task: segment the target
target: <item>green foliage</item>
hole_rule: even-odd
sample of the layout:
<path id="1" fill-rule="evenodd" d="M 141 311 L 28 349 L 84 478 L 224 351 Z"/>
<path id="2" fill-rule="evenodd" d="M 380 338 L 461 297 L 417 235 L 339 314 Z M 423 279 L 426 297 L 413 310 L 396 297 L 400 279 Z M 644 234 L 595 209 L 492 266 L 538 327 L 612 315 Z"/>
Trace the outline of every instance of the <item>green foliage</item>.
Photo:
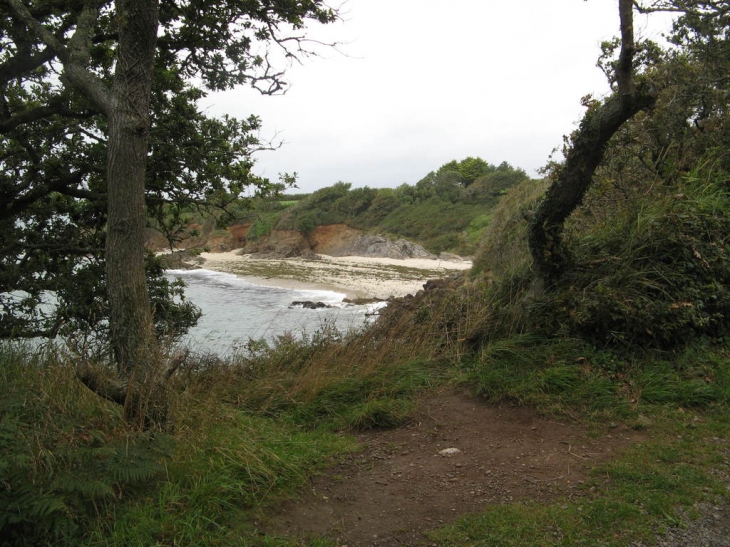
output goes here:
<path id="1" fill-rule="evenodd" d="M 77 542 L 86 527 L 102 514 L 112 510 L 125 497 L 143 491 L 161 477 L 164 467 L 161 463 L 172 454 L 174 440 L 166 435 L 128 432 L 118 428 L 119 416 L 77 382 L 70 367 L 52 353 L 44 353 L 21 346 L 2 345 L 0 349 L 0 374 L 4 388 L 0 402 L 0 534 L 13 545 L 71 544 Z"/>
<path id="2" fill-rule="evenodd" d="M 271 234 L 273 220 L 270 215 L 258 215 L 255 221 L 247 233 L 246 238 L 254 241 Z"/>
<path id="3" fill-rule="evenodd" d="M 398 361 L 390 365 L 382 363 L 371 369 L 357 363 L 368 356 L 364 351 L 352 356 L 350 367 L 340 367 L 336 370 L 326 371 L 336 361 L 334 356 L 347 352 L 348 341 L 369 336 L 365 331 L 344 336 L 333 328 L 325 327 L 319 331 L 300 340 L 285 336 L 273 344 L 261 341 L 249 343 L 242 363 L 236 365 L 235 373 L 244 376 L 240 381 L 249 387 L 245 393 L 235 395 L 237 404 L 249 410 L 277 416 L 286 416 L 302 427 L 309 429 L 325 424 L 337 427 L 352 427 L 358 429 L 395 425 L 409 418 L 415 396 L 438 383 L 446 373 L 442 363 L 422 359 L 404 362 Z"/>
<path id="4" fill-rule="evenodd" d="M 474 260 L 474 273 L 488 273 L 498 278 L 514 275 L 528 267 L 531 259 L 527 245 L 527 226 L 532 213 L 548 184 L 546 180 L 535 181 L 526 179 L 507 191 L 493 212 L 489 229 L 485 232 Z"/>
<path id="5" fill-rule="evenodd" d="M 602 343 L 663 347 L 682 344 L 700 336 L 723 336 L 730 325 L 730 294 L 726 288 L 730 280 L 730 261 L 728 236 L 730 225 L 726 212 L 730 204 L 724 190 L 712 185 L 692 183 L 667 189 L 663 193 L 612 216 L 610 223 L 595 225 L 592 229 L 577 231 L 571 238 L 574 266 L 561 283 L 533 309 L 547 329 L 573 332 Z"/>
<path id="6" fill-rule="evenodd" d="M 412 417 L 414 409 L 414 405 L 407 401 L 396 399 L 375 399 L 356 405 L 349 409 L 345 417 L 347 426 L 355 430 L 364 430 L 378 428 L 390 428 L 397 427 L 404 424 Z"/>
<path id="7" fill-rule="evenodd" d="M 515 170 L 505 161 L 497 167 L 492 165 L 480 158 L 468 157 L 459 161 L 454 160 L 443 165 L 437 170 L 435 174 L 437 178 L 447 173 L 455 173 L 458 177 L 458 181 L 464 186 L 469 186 L 479 179 L 497 172 L 512 172 L 522 178 L 526 178 L 526 174 L 520 169 Z"/>
<path id="8" fill-rule="evenodd" d="M 478 394 L 492 402 L 509 400 L 554 413 L 578 411 L 587 416 L 599 416 L 607 412 L 616 416 L 626 416 L 627 402 L 618 397 L 619 387 L 606 372 L 593 365 L 586 355 L 590 355 L 590 349 L 577 340 L 561 339 L 552 341 L 533 335 L 524 335 L 493 342 L 484 348 L 478 358 L 468 364 L 468 377 Z"/>
<path id="9" fill-rule="evenodd" d="M 345 182 L 309 195 L 261 202 L 249 237 L 261 237 L 274 227 L 298 227 L 308 233 L 323 224 L 337 222 L 413 238 L 436 250 L 469 250 L 483 238 L 472 280 L 437 287 L 418 298 L 391 303 L 372 328 L 346 335 L 328 327 L 304 337 L 283 336 L 275 343 L 251 340 L 242 354 L 229 361 L 202 356 L 171 380 L 175 436 L 130 432 L 120 424 L 120 410 L 95 397 L 75 380 L 72 364 L 57 354 L 0 345 L 0 530 L 5 542 L 21 545 L 301 545 L 301 541 L 260 536 L 251 514 L 297 491 L 328 458 L 354 449 L 354 441 L 332 430 L 395 427 L 407 420 L 422 393 L 457 377 L 490 403 L 513 402 L 601 427 L 620 421 L 651 430 L 652 438 L 597 469 L 578 496 L 545 504 L 529 502 L 497 506 L 461 520 L 430 536 L 441 545 L 608 545 L 651 544 L 658 529 L 683 523 L 686 514 L 676 509 L 728 494 L 713 470 L 726 464 L 730 391 L 730 358 L 726 346 L 730 310 L 727 124 L 722 82 L 726 75 L 725 14 L 707 17 L 691 12 L 681 18 L 674 40 L 684 50 L 654 68 L 650 77 L 675 82 L 673 96 L 660 99 L 651 115 L 638 117 L 616 136 L 583 207 L 567 226 L 568 266 L 565 277 L 552 288 L 535 285 L 524 233 L 529 217 L 548 181 L 533 181 L 506 164 L 494 167 L 476 157 L 448 163 L 416 184 L 391 190 L 353 189 Z M 9 258 L 0 274 L 0 292 L 26 286 L 18 309 L 36 310 L 45 290 L 60 291 L 67 323 L 104 326 L 104 293 L 90 289 L 104 274 L 87 249 L 103 247 L 102 231 L 87 228 L 103 225 L 103 199 L 84 201 L 59 191 L 23 210 L 20 224 L 5 223 Z M 97 172 L 83 166 L 99 156 L 98 143 L 79 137 L 77 156 L 57 142 L 81 133 L 46 119 L 30 137 L 47 173 L 62 173 L 65 163 L 82 173 L 89 191 L 104 191 Z M 207 126 L 192 113 L 191 126 L 179 129 L 186 146 L 211 138 L 222 158 L 234 158 L 238 144 L 226 141 L 246 128 L 224 123 Z M 203 152 L 190 150 L 183 157 L 209 176 L 242 180 L 249 165 L 202 166 Z M 178 287 L 154 284 L 160 324 L 184 324 L 185 317 L 161 305 Z M 155 120 L 162 130 L 188 107 L 164 92 L 157 99 L 172 115 Z M 6 161 L 23 173 L 24 153 L 12 139 L 3 142 Z M 224 60 L 212 57 L 205 77 L 225 86 Z M 32 91 L 12 84 L 6 96 L 12 112 Z M 161 71 L 169 89 L 187 95 L 178 73 Z M 171 208 L 163 222 L 174 224 L 193 210 Z M 153 162 L 161 168 L 172 150 L 159 143 Z M 48 327 L 51 323 L 8 324 L 8 332 Z M 152 175 L 151 195 L 165 196 L 165 181 Z M 78 246 L 79 254 L 57 255 L 61 243 Z M 23 239 L 33 251 L 23 255 L 14 242 Z M 12 256 L 23 256 L 27 269 L 17 269 Z M 172 30 L 197 36 L 192 25 Z M 214 189 L 206 198 L 228 200 Z M 200 39 L 214 40 L 206 25 Z M 162 272 L 151 262 L 152 278 Z M 308 545 L 329 545 L 319 538 Z"/>
<path id="10" fill-rule="evenodd" d="M 488 175 L 477 178 L 468 188 L 468 195 L 471 200 L 487 204 L 493 204 L 511 188 L 528 178 L 525 172 L 519 169 L 500 169 Z"/>
<path id="11" fill-rule="evenodd" d="M 310 212 L 299 216 L 296 220 L 295 228 L 303 234 L 308 235 L 314 231 L 318 225 L 318 218 L 315 212 Z"/>
<path id="12" fill-rule="evenodd" d="M 435 384 L 443 377 L 444 371 L 440 364 L 427 361 L 417 361 L 380 368 L 371 374 L 352 376 L 333 383 L 322 390 L 308 403 L 296 411 L 297 420 L 303 423 L 311 424 L 323 419 L 331 420 L 336 417 L 335 421 L 337 425 L 360 429 L 392 427 L 402 424 L 411 418 L 414 407 L 414 397 Z"/>
<path id="13" fill-rule="evenodd" d="M 730 363 L 721 348 L 692 346 L 685 354 L 639 353 L 631 357 L 619 352 L 597 349 L 591 344 L 575 339 L 548 340 L 537 335 L 522 335 L 495 341 L 485 346 L 477 357 L 466 360 L 468 380 L 479 395 L 492 402 L 514 401 L 553 413 L 617 419 L 628 419 L 641 406 L 667 405 L 686 408 L 709 408 L 726 404 L 730 395 Z"/>
<path id="14" fill-rule="evenodd" d="M 326 462 L 331 454 L 351 451 L 354 447 L 350 440 L 326 431 L 303 432 L 285 423 L 254 417 L 226 409 L 222 415 L 219 408 L 216 420 L 207 421 L 214 415 L 212 409 L 202 417 L 206 427 L 196 426 L 179 446 L 167 469 L 167 479 L 150 499 L 140 498 L 120 509 L 112 522 L 99 522 L 92 536 L 93 545 L 153 545 L 168 542 L 185 545 L 251 545 L 251 541 L 259 542 L 260 536 L 252 525 L 242 521 L 242 516 L 247 509 L 268 505 L 270 496 L 290 494 L 305 483 L 307 473 L 312 473 Z"/>
<path id="15" fill-rule="evenodd" d="M 351 184 L 342 182 L 316 191 L 298 201 L 290 208 L 279 211 L 278 219 L 271 224 L 277 229 L 295 229 L 306 235 L 311 233 L 319 226 L 333 224 L 345 224 L 368 232 L 383 233 L 416 241 L 433 253 L 448 251 L 464 255 L 473 254 L 488 223 L 485 219 L 507 189 L 527 178 L 526 172 L 503 163 L 498 167 L 491 166 L 479 158 L 468 158 L 460 162 L 447 164 L 437 171 L 430 173 L 414 186 L 405 184 L 396 189 L 351 188 Z M 465 172 L 479 173 L 479 178 L 473 184 L 458 171 L 463 163 Z M 468 189 L 463 187 L 466 179 L 471 185 Z"/>
<path id="16" fill-rule="evenodd" d="M 105 320 L 106 307 L 95 301 L 104 291 L 105 276 L 97 275 L 104 263 L 107 232 L 107 165 L 108 113 L 114 108 L 116 87 L 127 80 L 114 75 L 119 63 L 120 22 L 130 19 L 129 10 L 135 5 L 100 1 L 81 10 L 76 2 L 61 0 L 51 5 L 27 5 L 21 10 L 10 2 L 0 5 L 0 63 L 5 69 L 0 77 L 0 92 L 3 110 L 0 122 L 0 201 L 4 204 L 0 216 L 0 337 L 54 337 L 66 328 Z M 144 121 L 149 115 L 150 129 L 142 131 L 148 143 L 144 200 L 150 222 L 173 242 L 179 239 L 192 212 L 214 212 L 221 225 L 231 221 L 229 206 L 246 207 L 251 199 L 243 199 L 244 190 L 255 197 L 275 195 L 295 182 L 292 176 L 284 174 L 277 183 L 253 174 L 253 153 L 261 147 L 256 135 L 262 123 L 255 115 L 241 121 L 227 116 L 210 118 L 198 104 L 208 90 L 223 90 L 247 83 L 269 94 L 283 89 L 282 71 L 274 69 L 258 51 L 269 43 L 278 43 L 290 59 L 305 54 L 300 47 L 307 22 L 332 23 L 338 14 L 320 1 L 294 2 L 274 1 L 261 8 L 242 2 L 221 7 L 204 0 L 194 0 L 183 5 L 162 2 L 145 21 L 157 32 L 149 112 L 138 112 Z M 190 324 L 190 308 L 177 310 L 174 303 L 180 292 L 149 269 L 153 305 L 160 320 L 169 323 L 157 330 L 177 334 Z M 297 29 L 283 41 L 278 35 L 282 27 Z M 55 36 L 54 47 L 44 43 L 41 32 Z M 59 72 L 84 76 L 58 78 Z M 45 49 L 42 57 L 29 54 L 38 49 Z M 149 64 L 139 59 L 128 64 L 144 66 Z M 132 56 L 145 48 L 128 48 Z M 54 294 L 54 304 L 48 305 L 48 294 Z"/>

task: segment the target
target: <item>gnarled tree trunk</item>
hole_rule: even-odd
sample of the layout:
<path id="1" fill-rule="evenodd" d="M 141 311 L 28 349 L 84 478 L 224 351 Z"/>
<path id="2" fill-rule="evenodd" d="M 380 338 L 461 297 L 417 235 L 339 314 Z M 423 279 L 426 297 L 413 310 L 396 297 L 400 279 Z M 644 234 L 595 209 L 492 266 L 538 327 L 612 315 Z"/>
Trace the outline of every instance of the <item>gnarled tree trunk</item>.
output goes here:
<path id="1" fill-rule="evenodd" d="M 602 104 L 585 115 L 566 155 L 565 164 L 561 166 L 530 224 L 528 238 L 537 278 L 546 287 L 559 279 L 565 266 L 565 261 L 562 236 L 565 221 L 580 204 L 593 179 L 594 172 L 602 160 L 607 143 L 620 127 L 640 111 L 652 106 L 656 99 L 656 90 L 647 84 L 637 85 L 634 76 L 633 60 L 635 51 L 633 32 L 633 0 L 620 0 L 619 7 L 621 26 L 621 50 L 616 69 L 618 90 Z"/>

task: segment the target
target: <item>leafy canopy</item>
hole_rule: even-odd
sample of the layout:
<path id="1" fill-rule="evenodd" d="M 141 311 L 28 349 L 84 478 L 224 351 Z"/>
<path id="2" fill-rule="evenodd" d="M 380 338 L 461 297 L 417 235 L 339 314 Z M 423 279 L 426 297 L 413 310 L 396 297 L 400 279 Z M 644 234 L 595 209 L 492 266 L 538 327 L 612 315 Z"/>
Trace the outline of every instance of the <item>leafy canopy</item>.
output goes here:
<path id="1" fill-rule="evenodd" d="M 114 1 L 40 0 L 25 2 L 6 0 L 0 2 L 0 283 L 0 337 L 51 336 L 83 327 L 104 331 L 106 310 L 103 267 L 106 213 L 106 180 L 107 122 L 102 101 L 93 101 L 74 83 L 80 77 L 69 68 L 74 60 L 85 66 L 90 90 L 112 88 L 118 39 L 118 14 Z M 223 90 L 246 84 L 270 94 L 285 89 L 284 69 L 290 62 L 314 54 L 303 32 L 308 22 L 329 23 L 338 15 L 320 0 L 237 0 L 226 2 L 160 0 L 159 27 L 152 89 L 146 193 L 147 213 L 174 243 L 186 211 L 218 209 L 223 211 L 247 189 L 253 195 L 273 194 L 294 181 L 286 174 L 278 183 L 253 175 L 253 152 L 271 146 L 258 140 L 260 120 L 254 116 L 241 120 L 226 116 L 217 119 L 204 113 L 198 104 L 208 90 Z M 148 272 L 158 331 L 177 334 L 196 321 L 195 309 L 183 302 L 180 288 L 167 282 L 155 261 L 149 257 Z"/>

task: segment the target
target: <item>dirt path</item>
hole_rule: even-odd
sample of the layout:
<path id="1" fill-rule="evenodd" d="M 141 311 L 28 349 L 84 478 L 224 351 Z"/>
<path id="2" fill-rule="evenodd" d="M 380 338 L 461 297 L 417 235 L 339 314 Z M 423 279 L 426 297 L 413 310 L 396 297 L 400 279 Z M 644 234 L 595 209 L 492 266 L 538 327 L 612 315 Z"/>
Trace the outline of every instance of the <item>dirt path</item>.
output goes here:
<path id="1" fill-rule="evenodd" d="M 424 402 L 414 420 L 399 429 L 360 435 L 365 450 L 354 455 L 314 479 L 299 500 L 286 504 L 280 514 L 272 516 L 265 528 L 267 533 L 282 536 L 322 535 L 337 538 L 340 545 L 351 547 L 428 545 L 422 533 L 452 521 L 461 515 L 483 511 L 485 506 L 527 499 L 547 501 L 556 497 L 585 495 L 586 490 L 579 487 L 592 467 L 614 457 L 618 451 L 648 436 L 618 425 L 598 438 L 589 437 L 584 429 L 573 424 L 542 418 L 533 410 L 508 406 L 489 406 L 466 394 L 447 391 L 436 395 Z"/>

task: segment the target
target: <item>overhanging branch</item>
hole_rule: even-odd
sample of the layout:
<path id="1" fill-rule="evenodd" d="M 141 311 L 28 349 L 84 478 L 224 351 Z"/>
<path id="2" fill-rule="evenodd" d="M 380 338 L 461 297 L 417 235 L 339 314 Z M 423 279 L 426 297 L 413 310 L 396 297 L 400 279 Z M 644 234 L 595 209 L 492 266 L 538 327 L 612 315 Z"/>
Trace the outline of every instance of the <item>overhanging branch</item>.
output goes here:
<path id="1" fill-rule="evenodd" d="M 79 17 L 76 30 L 69 43 L 68 47 L 42 24 L 35 18 L 20 0 L 4 0 L 16 18 L 28 27 L 29 31 L 54 52 L 64 67 L 65 75 L 70 83 L 82 91 L 105 116 L 110 114 L 112 106 L 111 94 L 101 79 L 96 76 L 86 68 L 89 58 L 89 46 L 91 42 L 91 32 L 100 7 L 104 3 L 100 0 L 87 1 Z"/>

